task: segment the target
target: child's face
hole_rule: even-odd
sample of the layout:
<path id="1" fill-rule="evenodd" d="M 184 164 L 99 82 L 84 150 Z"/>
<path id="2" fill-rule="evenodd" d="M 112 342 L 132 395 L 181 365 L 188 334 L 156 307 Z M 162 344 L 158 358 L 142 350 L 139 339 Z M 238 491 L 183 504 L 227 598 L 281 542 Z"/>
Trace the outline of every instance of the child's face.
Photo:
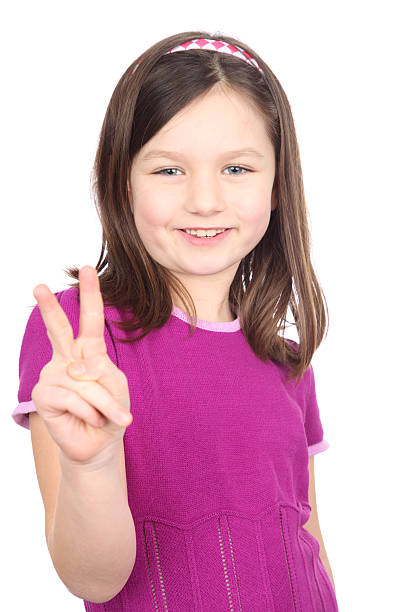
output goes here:
<path id="1" fill-rule="evenodd" d="M 214 89 L 202 99 L 194 101 L 169 121 L 134 157 L 131 170 L 129 193 L 137 229 L 146 249 L 154 260 L 172 271 L 189 289 L 199 281 L 225 286 L 225 291 L 229 288 L 240 262 L 261 240 L 267 229 L 272 209 L 276 207 L 275 190 L 272 194 L 275 172 L 275 154 L 261 117 L 244 98 L 233 92 L 224 93 Z M 196 228 L 235 228 L 220 242 L 210 246 L 192 245 L 177 229 Z M 145 161 L 144 156 L 157 149 L 180 152 L 180 156 L 160 157 Z M 264 156 L 242 155 L 228 155 L 227 151 L 252 148 Z M 252 173 L 237 169 L 237 165 L 250 169 Z M 160 174 L 154 174 L 165 168 L 172 168 Z"/>

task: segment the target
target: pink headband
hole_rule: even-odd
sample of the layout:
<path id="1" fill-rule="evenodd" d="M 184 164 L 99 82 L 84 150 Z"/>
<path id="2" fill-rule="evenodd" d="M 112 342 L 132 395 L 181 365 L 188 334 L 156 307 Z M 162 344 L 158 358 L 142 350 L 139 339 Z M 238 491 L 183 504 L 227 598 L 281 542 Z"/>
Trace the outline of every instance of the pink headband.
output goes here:
<path id="1" fill-rule="evenodd" d="M 165 54 L 186 50 L 195 49 L 205 49 L 229 54 L 242 60 L 255 67 L 264 75 L 264 71 L 260 67 L 257 61 L 253 58 L 243 49 L 241 47 L 235 46 L 223 41 L 212 39 L 193 39 L 193 40 L 185 42 L 173 48 Z M 139 61 L 132 72 L 133 74 L 140 63 Z"/>

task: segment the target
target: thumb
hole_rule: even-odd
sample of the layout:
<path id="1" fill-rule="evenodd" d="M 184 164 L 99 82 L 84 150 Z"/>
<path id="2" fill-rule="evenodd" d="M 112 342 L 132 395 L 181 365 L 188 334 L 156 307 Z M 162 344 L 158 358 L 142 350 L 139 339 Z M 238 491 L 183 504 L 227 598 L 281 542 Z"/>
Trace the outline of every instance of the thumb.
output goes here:
<path id="1" fill-rule="evenodd" d="M 78 362 L 73 362 L 69 363 L 67 368 L 68 372 L 71 376 L 75 378 L 80 377 L 86 373 L 86 367 L 84 362 L 80 361 Z"/>

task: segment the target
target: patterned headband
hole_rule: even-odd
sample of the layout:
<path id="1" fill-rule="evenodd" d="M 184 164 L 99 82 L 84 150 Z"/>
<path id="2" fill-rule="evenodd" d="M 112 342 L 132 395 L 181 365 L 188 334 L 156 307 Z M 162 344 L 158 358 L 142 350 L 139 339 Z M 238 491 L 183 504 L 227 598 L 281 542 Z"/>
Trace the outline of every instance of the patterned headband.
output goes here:
<path id="1" fill-rule="evenodd" d="M 257 61 L 252 57 L 243 49 L 241 47 L 235 46 L 223 41 L 212 39 L 194 39 L 183 43 L 173 48 L 165 54 L 181 51 L 195 49 L 203 49 L 226 53 L 243 60 L 249 64 L 256 67 L 264 76 L 264 72 L 260 67 Z M 139 61 L 131 73 L 133 74 L 140 63 Z"/>

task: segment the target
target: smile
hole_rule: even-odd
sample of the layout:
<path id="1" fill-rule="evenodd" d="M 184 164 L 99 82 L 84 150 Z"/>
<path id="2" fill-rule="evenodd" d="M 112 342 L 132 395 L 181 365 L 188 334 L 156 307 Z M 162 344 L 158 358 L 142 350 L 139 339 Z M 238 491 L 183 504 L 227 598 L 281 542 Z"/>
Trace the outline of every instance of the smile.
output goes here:
<path id="1" fill-rule="evenodd" d="M 228 235 L 233 231 L 233 227 L 222 231 L 211 237 L 199 237 L 196 235 L 190 234 L 185 231 L 180 229 L 176 230 L 186 241 L 193 245 L 200 246 L 205 246 L 216 245 L 220 243 L 225 240 Z"/>

